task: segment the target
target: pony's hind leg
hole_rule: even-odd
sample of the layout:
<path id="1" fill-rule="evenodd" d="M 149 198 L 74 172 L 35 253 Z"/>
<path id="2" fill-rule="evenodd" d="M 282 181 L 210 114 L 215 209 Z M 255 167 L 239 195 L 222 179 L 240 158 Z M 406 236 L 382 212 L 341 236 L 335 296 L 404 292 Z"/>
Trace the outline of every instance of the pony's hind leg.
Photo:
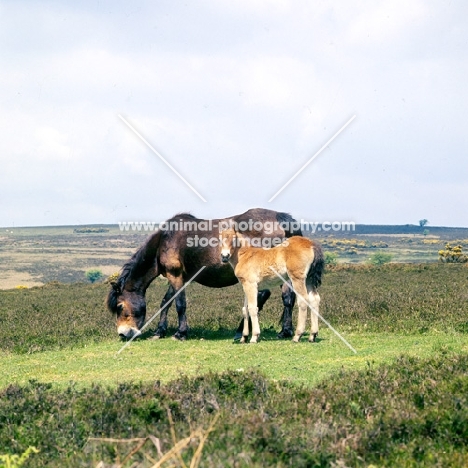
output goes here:
<path id="1" fill-rule="evenodd" d="M 307 304 L 306 300 L 307 296 L 307 291 L 305 281 L 302 279 L 292 279 L 292 283 L 297 296 L 297 301 L 299 310 L 297 326 L 295 334 L 293 338 L 294 343 L 299 341 L 305 330 L 307 318 Z"/>
<path id="2" fill-rule="evenodd" d="M 244 299 L 244 305 L 242 309 L 243 317 L 243 323 L 242 336 L 240 340 L 240 343 L 245 343 L 247 340 L 249 333 L 249 317 L 247 303 L 247 296 L 245 296 Z"/>
<path id="3" fill-rule="evenodd" d="M 295 304 L 296 295 L 292 289 L 290 280 L 286 283 L 282 284 L 281 288 L 283 305 L 283 313 L 281 319 L 282 324 L 282 328 L 277 337 L 278 339 L 289 338 L 294 335 L 292 320 L 293 309 Z"/>
<path id="4" fill-rule="evenodd" d="M 319 312 L 320 296 L 316 290 L 311 290 L 308 295 L 309 304 L 311 307 L 311 333 L 309 338 L 309 342 L 316 342 L 318 334 L 319 328 L 319 315 L 318 317 Z"/>

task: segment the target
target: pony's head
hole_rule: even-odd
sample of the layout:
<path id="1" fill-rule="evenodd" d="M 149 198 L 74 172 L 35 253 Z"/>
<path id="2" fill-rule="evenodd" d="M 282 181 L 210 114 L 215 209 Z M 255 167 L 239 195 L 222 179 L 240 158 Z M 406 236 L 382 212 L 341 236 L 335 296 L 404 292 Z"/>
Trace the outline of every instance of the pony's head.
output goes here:
<path id="1" fill-rule="evenodd" d="M 223 263 L 228 263 L 238 245 L 238 238 L 235 230 L 231 229 L 227 229 L 220 232 L 221 255 L 221 259 Z"/>
<path id="2" fill-rule="evenodd" d="M 146 302 L 144 294 L 137 291 L 126 290 L 122 283 L 118 281 L 111 283 L 112 287 L 107 298 L 107 308 L 114 314 L 116 314 L 117 332 L 121 338 L 129 339 L 136 335 L 141 334 L 140 330 L 145 322 L 146 312 Z"/>

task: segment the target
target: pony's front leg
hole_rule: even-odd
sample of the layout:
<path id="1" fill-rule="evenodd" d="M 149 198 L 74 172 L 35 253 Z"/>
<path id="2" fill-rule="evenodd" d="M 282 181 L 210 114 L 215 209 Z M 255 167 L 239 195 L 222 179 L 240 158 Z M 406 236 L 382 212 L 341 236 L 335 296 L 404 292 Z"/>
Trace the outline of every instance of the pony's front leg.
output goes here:
<path id="1" fill-rule="evenodd" d="M 175 289 L 170 285 L 160 305 L 161 311 L 160 317 L 159 321 L 158 326 L 154 334 L 153 339 L 157 339 L 164 338 L 167 332 L 167 317 L 168 311 L 172 303 L 167 304 L 171 300 L 175 293 Z"/>
<path id="2" fill-rule="evenodd" d="M 185 290 L 182 290 L 175 299 L 175 303 L 178 316 L 178 329 L 172 338 L 179 340 L 186 340 L 188 333 L 188 327 L 186 313 L 186 301 Z M 176 270 L 167 273 L 167 278 L 174 291 L 175 295 L 183 287 L 184 281 L 180 270 Z"/>
<path id="3" fill-rule="evenodd" d="M 319 326 L 319 318 L 318 316 L 319 312 L 320 296 L 316 290 L 311 290 L 308 295 L 309 304 L 311 307 L 311 333 L 309 338 L 309 342 L 316 342 L 318 334 Z"/>
<path id="4" fill-rule="evenodd" d="M 252 335 L 250 343 L 255 343 L 258 341 L 260 334 L 260 330 L 258 317 L 257 295 L 258 291 L 257 284 L 250 282 L 243 282 L 244 291 L 247 301 L 247 310 L 252 322 Z M 244 333 L 245 331 L 245 323 L 244 325 Z"/>

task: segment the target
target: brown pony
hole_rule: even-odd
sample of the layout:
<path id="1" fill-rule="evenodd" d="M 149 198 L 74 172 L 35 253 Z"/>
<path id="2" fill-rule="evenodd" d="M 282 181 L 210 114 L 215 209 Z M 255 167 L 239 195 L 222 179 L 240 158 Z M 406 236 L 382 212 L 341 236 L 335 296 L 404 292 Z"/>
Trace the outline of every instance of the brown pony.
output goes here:
<path id="1" fill-rule="evenodd" d="M 230 265 L 222 263 L 220 256 L 219 235 L 221 230 L 231 226 L 238 230 L 244 236 L 265 245 L 272 242 L 279 242 L 294 235 L 301 235 L 300 224 L 288 214 L 265 209 L 258 208 L 249 210 L 242 214 L 223 219 L 203 220 L 186 213 L 179 214 L 161 224 L 159 228 L 124 265 L 117 280 L 112 286 L 107 298 L 107 306 L 117 317 L 117 332 L 123 338 L 131 338 L 139 333 L 146 319 L 146 303 L 145 296 L 147 288 L 158 275 L 162 275 L 168 279 L 169 287 L 161 303 L 161 315 L 154 337 L 161 338 L 167 334 L 167 315 L 171 300 L 192 277 L 204 266 L 203 271 L 193 280 L 203 285 L 214 288 L 220 288 L 236 284 L 238 281 Z M 292 336 L 292 310 L 295 300 L 295 295 L 288 287 L 282 286 L 282 297 L 284 308 L 282 319 L 282 329 L 278 337 L 283 338 Z M 178 315 L 178 328 L 173 338 L 184 340 L 187 336 L 188 328 L 186 316 L 186 306 L 185 289 L 174 298 Z M 257 299 L 259 311 L 270 295 L 270 290 L 259 291 Z M 242 321 L 236 334 L 240 338 L 244 326 Z"/>
<path id="2" fill-rule="evenodd" d="M 304 332 L 307 318 L 307 306 L 311 307 L 311 332 L 309 341 L 314 343 L 318 334 L 318 318 L 320 298 L 317 289 L 321 282 L 321 278 L 324 266 L 324 260 L 320 245 L 307 238 L 295 236 L 288 239 L 278 246 L 268 249 L 250 246 L 250 240 L 245 238 L 232 229 L 227 229 L 221 233 L 220 239 L 222 243 L 221 258 L 224 263 L 230 263 L 236 276 L 243 286 L 245 297 L 243 310 L 244 324 L 241 342 L 245 342 L 249 334 L 248 321 L 249 314 L 252 322 L 252 332 L 251 343 L 256 343 L 260 335 L 260 331 L 258 319 L 258 304 L 257 299 L 258 285 L 267 280 L 269 284 L 281 281 L 282 275 L 287 275 L 290 279 L 298 298 L 299 311 L 297 328 L 293 341 L 298 342 Z"/>

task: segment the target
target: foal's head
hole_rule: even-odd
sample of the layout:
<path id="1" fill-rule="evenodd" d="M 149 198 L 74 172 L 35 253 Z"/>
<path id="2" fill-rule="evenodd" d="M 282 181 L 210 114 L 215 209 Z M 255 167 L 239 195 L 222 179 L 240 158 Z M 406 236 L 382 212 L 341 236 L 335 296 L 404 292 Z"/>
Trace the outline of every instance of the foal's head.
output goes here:
<path id="1" fill-rule="evenodd" d="M 146 301 L 144 295 L 134 291 L 127 291 L 122 285 L 118 283 L 112 283 L 112 288 L 109 293 L 107 299 L 107 305 L 109 310 L 116 315 L 117 321 L 117 332 L 121 338 L 129 339 L 136 335 L 141 334 L 140 330 L 144 324 L 146 315 Z"/>
<path id="2" fill-rule="evenodd" d="M 239 247 L 239 239 L 236 233 L 233 229 L 227 229 L 220 232 L 221 254 L 221 259 L 223 263 L 228 263 L 235 250 Z"/>

